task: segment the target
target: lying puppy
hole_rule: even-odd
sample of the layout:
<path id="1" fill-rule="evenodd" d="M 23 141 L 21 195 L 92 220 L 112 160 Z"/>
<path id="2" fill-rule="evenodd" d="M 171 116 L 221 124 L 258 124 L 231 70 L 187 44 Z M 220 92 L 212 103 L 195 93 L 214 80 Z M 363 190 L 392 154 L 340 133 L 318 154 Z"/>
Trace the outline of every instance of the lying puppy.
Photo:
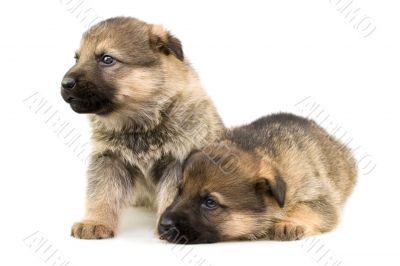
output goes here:
<path id="1" fill-rule="evenodd" d="M 348 148 L 331 136 L 314 122 L 291 114 L 276 114 L 261 118 L 248 125 L 232 129 L 223 141 L 208 146 L 192 154 L 184 164 L 182 184 L 174 201 L 162 215 L 158 227 L 161 238 L 172 242 L 197 243 L 204 243 L 240 239 L 254 239 L 265 238 L 273 240 L 294 240 L 332 230 L 338 222 L 341 209 L 345 201 L 350 194 L 356 181 L 356 164 Z"/>
<path id="2" fill-rule="evenodd" d="M 191 151 L 219 138 L 225 130 L 212 102 L 203 89 L 195 72 L 185 60 L 180 41 L 160 26 L 149 24 L 133 18 L 117 17 L 102 22 L 89 29 L 83 36 L 80 47 L 76 53 L 76 63 L 65 75 L 62 81 L 61 95 L 75 112 L 88 114 L 92 130 L 92 152 L 88 172 L 86 215 L 82 221 L 73 225 L 71 235 L 77 238 L 94 239 L 113 237 L 117 228 L 119 215 L 123 207 L 131 204 L 151 207 L 161 214 L 172 201 L 175 195 L 182 163 Z"/>

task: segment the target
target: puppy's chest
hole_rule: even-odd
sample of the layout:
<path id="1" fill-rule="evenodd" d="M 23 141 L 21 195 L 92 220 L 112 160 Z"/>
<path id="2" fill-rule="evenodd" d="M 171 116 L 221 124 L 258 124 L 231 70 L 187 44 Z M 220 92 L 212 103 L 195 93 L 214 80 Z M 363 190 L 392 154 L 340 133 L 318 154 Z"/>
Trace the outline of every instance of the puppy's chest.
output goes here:
<path id="1" fill-rule="evenodd" d="M 108 142 L 110 146 L 114 146 L 120 150 L 126 150 L 130 151 L 132 157 L 136 157 L 139 159 L 146 160 L 149 158 L 153 157 L 153 153 L 163 148 L 163 146 L 170 140 L 166 134 L 146 133 L 139 133 L 133 132 L 114 136 Z"/>
<path id="2" fill-rule="evenodd" d="M 142 135 L 133 135 L 131 136 L 127 136 L 123 138 L 115 138 L 108 141 L 102 141 L 100 145 L 96 145 L 97 147 L 101 146 L 101 150 L 109 150 L 118 155 L 127 165 L 127 166 L 136 168 L 140 171 L 141 175 L 148 183 L 157 184 L 166 169 L 171 165 L 183 160 L 188 152 L 190 151 L 191 147 L 184 145 L 178 141 L 166 140 L 162 141 L 153 137 L 148 138 Z"/>

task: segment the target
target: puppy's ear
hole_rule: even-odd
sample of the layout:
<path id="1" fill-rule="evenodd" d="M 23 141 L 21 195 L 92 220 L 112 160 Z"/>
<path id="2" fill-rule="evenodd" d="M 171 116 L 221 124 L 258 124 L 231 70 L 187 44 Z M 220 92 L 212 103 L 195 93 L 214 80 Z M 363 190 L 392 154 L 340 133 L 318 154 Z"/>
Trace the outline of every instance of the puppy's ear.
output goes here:
<path id="1" fill-rule="evenodd" d="M 255 183 L 255 188 L 257 193 L 261 193 L 266 195 L 270 194 L 269 195 L 275 198 L 280 208 L 283 208 L 285 203 L 286 187 L 286 182 L 279 176 L 272 177 L 274 178 L 262 177 L 258 178 Z"/>
<path id="2" fill-rule="evenodd" d="M 191 166 L 192 163 L 197 160 L 202 156 L 202 152 L 200 150 L 196 149 L 194 149 L 188 154 L 186 158 L 183 162 L 182 164 L 182 168 L 183 170 Z"/>
<path id="3" fill-rule="evenodd" d="M 182 61 L 184 60 L 184 56 L 181 43 L 179 39 L 178 39 L 172 35 L 161 26 L 159 25 L 152 25 L 151 29 L 150 38 L 150 44 L 153 49 L 166 55 L 168 55 L 172 54 L 177 58 Z"/>

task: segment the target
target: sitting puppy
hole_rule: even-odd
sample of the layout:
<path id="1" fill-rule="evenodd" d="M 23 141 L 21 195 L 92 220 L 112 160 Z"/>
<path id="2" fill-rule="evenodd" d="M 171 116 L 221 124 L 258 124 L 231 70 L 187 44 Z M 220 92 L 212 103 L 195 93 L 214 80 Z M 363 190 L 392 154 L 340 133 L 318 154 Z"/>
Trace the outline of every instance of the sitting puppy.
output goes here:
<path id="1" fill-rule="evenodd" d="M 198 149 L 220 137 L 226 131 L 212 102 L 203 89 L 195 71 L 185 60 L 180 41 L 160 26 L 149 24 L 133 18 L 118 17 L 103 21 L 89 29 L 83 36 L 80 47 L 76 53 L 76 63 L 65 75 L 62 81 L 61 95 L 75 112 L 88 114 L 92 131 L 92 150 L 88 172 L 86 211 L 84 219 L 73 225 L 71 232 L 73 237 L 87 239 L 99 239 L 113 237 L 117 229 L 121 209 L 128 205 L 143 205 L 153 208 L 160 215 L 173 200 L 180 177 L 181 164 L 193 149 Z"/>
<path id="2" fill-rule="evenodd" d="M 331 136 L 314 122 L 291 114 L 276 114 L 261 118 L 248 125 L 232 129 L 223 141 L 208 146 L 191 154 L 184 164 L 182 184 L 174 201 L 166 210 L 159 221 L 158 230 L 161 238 L 173 242 L 196 243 L 206 243 L 229 240 L 266 238 L 273 240 L 294 240 L 332 230 L 338 223 L 340 212 L 356 181 L 356 164 L 348 148 Z"/>

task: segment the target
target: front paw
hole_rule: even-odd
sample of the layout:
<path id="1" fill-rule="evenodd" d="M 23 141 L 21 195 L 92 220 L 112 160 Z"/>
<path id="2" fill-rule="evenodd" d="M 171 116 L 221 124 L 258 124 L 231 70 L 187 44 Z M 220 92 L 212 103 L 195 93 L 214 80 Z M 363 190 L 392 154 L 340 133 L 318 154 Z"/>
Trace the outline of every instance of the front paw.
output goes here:
<path id="1" fill-rule="evenodd" d="M 297 240 L 302 239 L 305 235 L 305 227 L 294 224 L 289 223 L 285 223 L 281 222 L 283 223 L 278 223 L 273 226 L 269 231 L 268 233 L 269 237 L 269 239 L 274 240 L 286 241 Z"/>
<path id="2" fill-rule="evenodd" d="M 110 238 L 114 237 L 114 231 L 110 228 L 106 226 L 95 221 L 91 221 L 85 220 L 86 221 L 79 222 L 74 224 L 71 229 L 71 236 L 81 239 L 103 239 Z"/>

